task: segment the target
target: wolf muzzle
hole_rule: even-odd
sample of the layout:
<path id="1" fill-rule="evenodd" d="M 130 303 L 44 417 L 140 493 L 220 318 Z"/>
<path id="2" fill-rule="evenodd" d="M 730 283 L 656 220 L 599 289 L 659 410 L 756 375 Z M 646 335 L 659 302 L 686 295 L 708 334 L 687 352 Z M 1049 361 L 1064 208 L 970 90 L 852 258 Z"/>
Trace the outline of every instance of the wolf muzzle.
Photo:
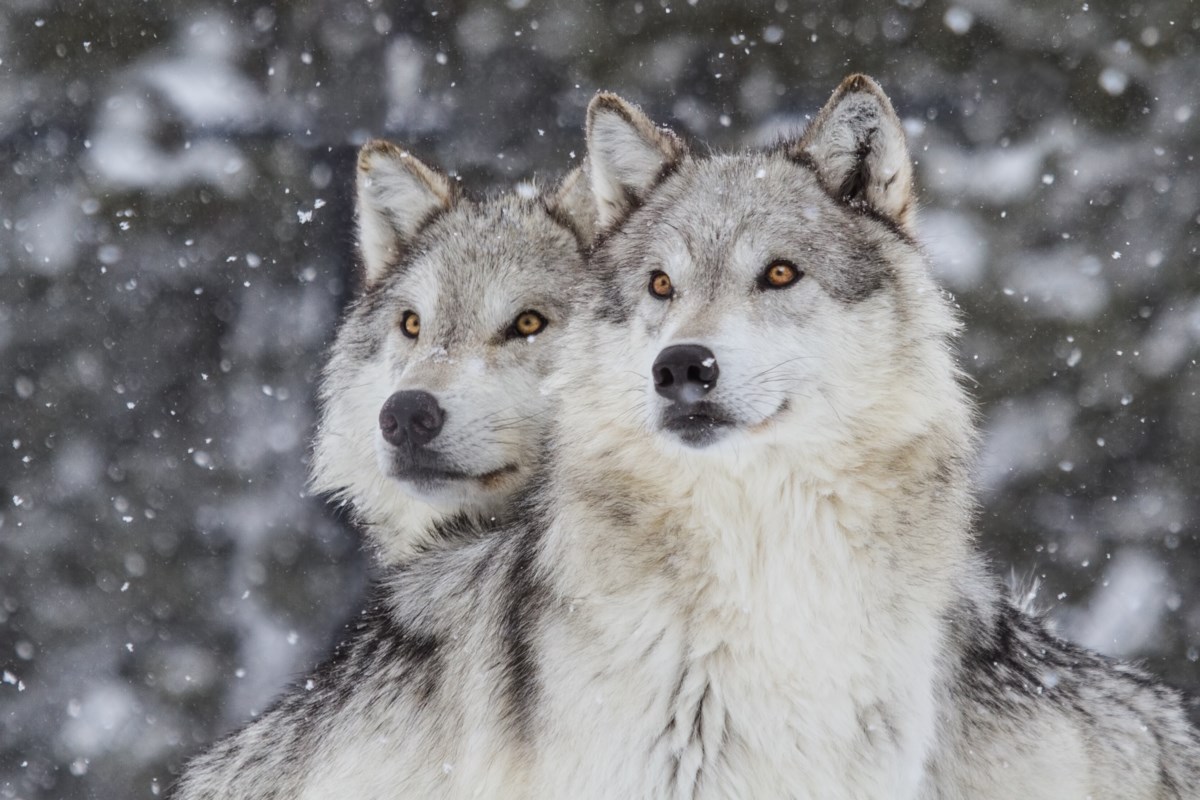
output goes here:
<path id="1" fill-rule="evenodd" d="M 653 363 L 652 372 L 656 392 L 671 403 L 663 411 L 661 421 L 662 428 L 676 435 L 683 443 L 692 447 L 701 448 L 719 439 L 734 422 L 720 405 L 705 399 L 717 384 L 720 372 L 715 355 L 708 347 L 696 344 L 671 345 L 661 351 Z"/>

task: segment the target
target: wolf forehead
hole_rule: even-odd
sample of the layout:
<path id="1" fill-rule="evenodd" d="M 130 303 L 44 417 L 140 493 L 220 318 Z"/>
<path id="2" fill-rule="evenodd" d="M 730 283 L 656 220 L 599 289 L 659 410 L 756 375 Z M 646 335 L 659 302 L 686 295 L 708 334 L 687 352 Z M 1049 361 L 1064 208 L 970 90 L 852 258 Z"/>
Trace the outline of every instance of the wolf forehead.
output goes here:
<path id="1" fill-rule="evenodd" d="M 790 261 L 837 300 L 853 304 L 869 298 L 889 281 L 898 253 L 915 253 L 913 240 L 893 226 L 829 195 L 809 165 L 791 157 L 780 148 L 731 155 L 689 156 L 665 174 L 644 201 L 602 237 L 596 248 L 597 265 L 640 281 L 644 272 L 663 269 L 675 280 L 689 281 L 689 290 L 703 292 L 712 300 L 733 284 L 742 284 L 773 260 Z"/>
<path id="2" fill-rule="evenodd" d="M 490 304 L 504 306 L 505 301 L 517 302 L 531 295 L 544 296 L 547 302 L 556 302 L 578 276 L 583 258 L 575 233 L 538 200 L 507 195 L 477 202 L 465 201 L 429 222 L 412 246 L 391 266 L 384 280 L 370 290 L 380 301 L 424 304 L 419 310 L 431 315 L 438 310 L 452 311 L 458 319 Z"/>
<path id="3" fill-rule="evenodd" d="M 450 279 L 450 285 L 464 281 L 494 281 L 513 276 L 530 267 L 538 268 L 543 273 L 566 256 L 582 259 L 581 247 L 573 229 L 539 197 L 526 198 L 515 195 L 503 195 L 478 201 L 463 200 L 456 206 L 439 214 L 424 227 L 411 247 L 390 266 L 388 283 L 394 285 L 412 277 L 413 271 L 433 271 L 438 279 Z M 566 262 L 563 266 L 569 273 L 571 264 Z"/>

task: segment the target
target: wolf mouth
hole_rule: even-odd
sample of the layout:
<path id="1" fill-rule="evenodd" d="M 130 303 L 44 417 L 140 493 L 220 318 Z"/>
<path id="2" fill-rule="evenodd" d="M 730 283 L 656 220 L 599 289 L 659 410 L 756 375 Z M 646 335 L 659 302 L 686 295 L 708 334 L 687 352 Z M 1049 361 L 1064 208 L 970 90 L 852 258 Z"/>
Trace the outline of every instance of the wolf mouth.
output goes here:
<path id="1" fill-rule="evenodd" d="M 485 488 L 492 488 L 504 478 L 519 470 L 518 464 L 511 463 L 486 472 L 478 473 L 446 467 L 408 463 L 402 465 L 394 463 L 389 475 L 394 479 L 412 483 L 422 487 L 432 487 L 450 483 L 474 481 L 479 483 Z"/>
<path id="2" fill-rule="evenodd" d="M 677 436 L 683 443 L 693 447 L 701 448 L 718 440 L 731 428 L 736 426 L 737 422 L 724 413 L 719 407 L 711 403 L 702 402 L 688 405 L 673 404 L 664 411 L 661 427 Z"/>
<path id="3" fill-rule="evenodd" d="M 785 399 L 778 408 L 758 422 L 748 425 L 731 417 L 715 404 L 704 402 L 687 405 L 674 404 L 665 411 L 662 418 L 661 427 L 677 436 L 684 444 L 699 449 L 717 441 L 730 431 L 737 428 L 743 428 L 752 433 L 756 433 L 767 428 L 789 408 L 789 402 Z"/>

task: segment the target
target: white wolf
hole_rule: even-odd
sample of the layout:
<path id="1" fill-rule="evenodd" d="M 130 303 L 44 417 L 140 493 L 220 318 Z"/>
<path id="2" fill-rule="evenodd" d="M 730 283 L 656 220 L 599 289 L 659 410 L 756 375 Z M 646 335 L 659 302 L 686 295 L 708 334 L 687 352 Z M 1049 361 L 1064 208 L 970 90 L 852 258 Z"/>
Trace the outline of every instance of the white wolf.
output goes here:
<path id="1" fill-rule="evenodd" d="M 601 232 L 590 258 L 588 302 L 567 332 L 556 377 L 561 404 L 544 486 L 526 500 L 516 522 L 488 536 L 449 544 L 391 573 L 351 638 L 309 684 L 198 760 L 183 780 L 181 798 L 920 798 L 930 800 L 1194 798 L 1200 795 L 1200 746 L 1175 694 L 1140 674 L 1052 637 L 1039 622 L 1005 602 L 972 543 L 968 468 L 976 435 L 951 348 L 956 322 L 911 237 L 911 169 L 899 121 L 875 83 L 856 75 L 843 84 L 803 136 L 766 151 L 700 156 L 614 95 L 598 95 L 588 110 L 588 151 Z"/>
<path id="2" fill-rule="evenodd" d="M 372 141 L 360 150 L 357 174 L 357 209 L 363 287 L 340 327 L 321 386 L 322 414 L 315 447 L 312 486 L 347 503 L 385 563 L 403 561 L 438 535 L 438 524 L 462 514 L 488 520 L 503 514 L 510 496 L 525 484 L 541 457 L 540 445 L 549 421 L 549 397 L 541 387 L 570 313 L 569 299 L 582 274 L 582 251 L 590 241 L 593 215 L 590 194 L 580 169 L 568 175 L 553 194 L 527 190 L 476 203 L 461 196 L 454 181 L 386 141 Z"/>

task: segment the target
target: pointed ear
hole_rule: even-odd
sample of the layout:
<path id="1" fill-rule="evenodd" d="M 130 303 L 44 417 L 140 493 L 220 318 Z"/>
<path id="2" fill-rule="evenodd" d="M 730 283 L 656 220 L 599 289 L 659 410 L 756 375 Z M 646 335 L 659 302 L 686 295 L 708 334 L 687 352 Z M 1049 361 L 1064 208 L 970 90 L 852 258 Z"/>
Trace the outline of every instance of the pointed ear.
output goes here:
<path id="1" fill-rule="evenodd" d="M 812 166 L 826 189 L 835 197 L 852 205 L 869 210 L 907 230 L 911 219 L 914 203 L 912 169 L 902 125 L 890 102 L 879 86 L 868 76 L 857 74 L 845 79 L 800 139 L 789 148 L 791 156 Z"/>
<path id="2" fill-rule="evenodd" d="M 437 215 L 452 208 L 457 198 L 455 186 L 445 175 L 431 168 L 406 151 L 384 140 L 372 140 L 360 149 L 358 159 L 356 204 L 359 244 L 365 271 L 364 284 L 368 289 L 380 280 L 409 246 L 414 236 Z"/>
<path id="3" fill-rule="evenodd" d="M 586 164 L 572 170 L 564 176 L 556 188 L 547 195 L 544 202 L 549 213 L 562 224 L 574 232 L 581 247 L 588 248 L 594 239 L 596 222 L 596 206 L 591 189 Z"/>
<path id="4" fill-rule="evenodd" d="M 590 182 L 596 205 L 598 230 L 609 228 L 644 200 L 646 196 L 687 153 L 686 145 L 668 129 L 656 127 L 641 111 L 614 94 L 602 92 L 596 95 L 589 105 L 587 113 L 587 142 Z"/>

